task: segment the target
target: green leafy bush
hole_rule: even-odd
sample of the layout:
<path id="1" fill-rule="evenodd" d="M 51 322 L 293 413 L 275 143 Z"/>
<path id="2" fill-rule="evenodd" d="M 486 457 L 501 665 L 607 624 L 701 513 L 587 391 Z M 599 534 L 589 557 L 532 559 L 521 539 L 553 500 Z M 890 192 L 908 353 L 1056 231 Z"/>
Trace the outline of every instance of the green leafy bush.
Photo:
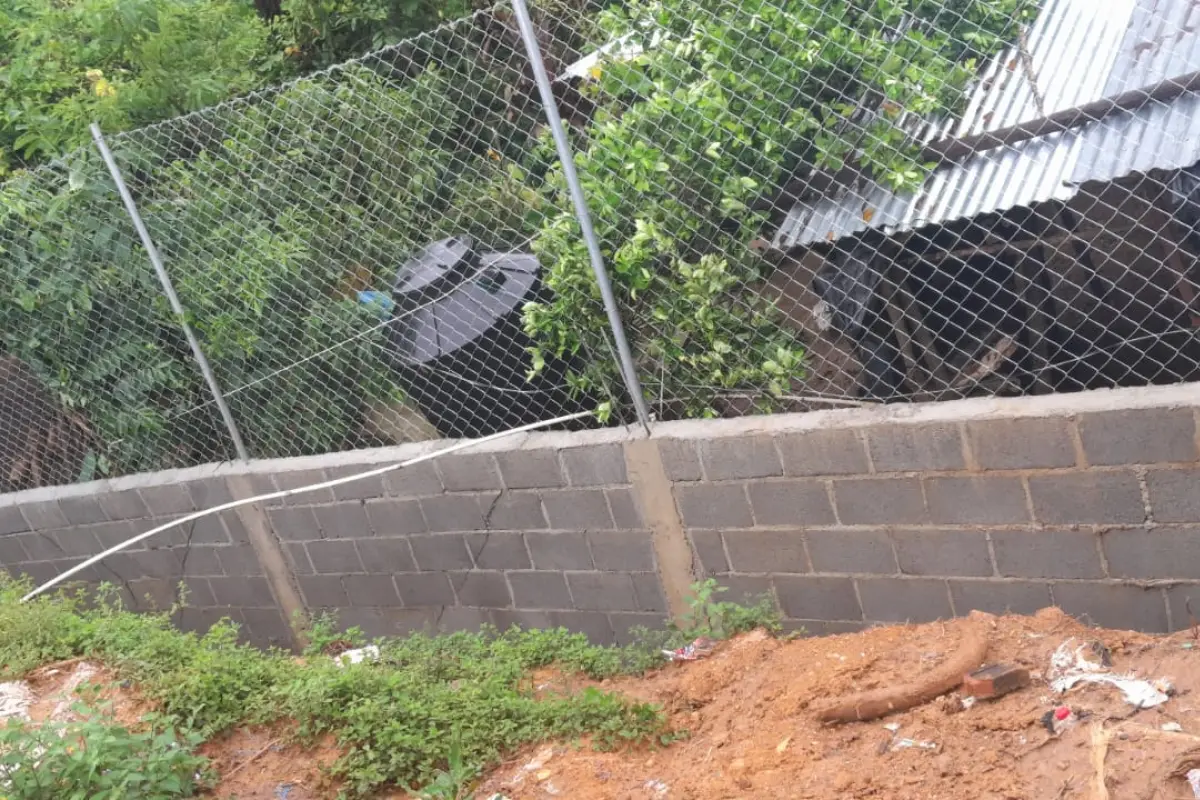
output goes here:
<path id="1" fill-rule="evenodd" d="M 383 351 L 378 310 L 356 302 L 356 289 L 390 286 L 397 266 L 415 246 L 465 229 L 497 247 L 517 246 L 536 230 L 544 215 L 534 179 L 516 163 L 528 150 L 535 117 L 512 106 L 515 50 L 494 45 L 485 59 L 477 49 L 489 34 L 470 19 L 421 41 L 424 63 L 401 65 L 394 51 L 245 101 L 227 104 L 110 139 L 196 333 L 224 389 L 250 452 L 257 457 L 300 455 L 379 444 L 362 426 L 367 407 L 399 396 Z M 0 303 L 0 355 L 14 355 L 30 368 L 86 431 L 92 454 L 83 463 L 79 479 L 228 459 L 234 455 L 200 373 L 103 167 L 86 148 L 63 164 L 18 176 L 0 187 L 0 280 L 12 301 Z"/>
<path id="2" fill-rule="evenodd" d="M 139 194 L 139 207 L 166 261 L 183 304 L 222 385 L 233 392 L 229 402 L 252 454 L 263 457 L 325 452 L 376 443 L 363 437 L 362 416 L 368 403 L 396 396 L 375 310 L 357 302 L 350 279 L 387 282 L 405 253 L 463 221 L 462 214 L 489 215 L 511 207 L 501 198 L 460 205 L 461 215 L 445 218 L 438 212 L 492 160 L 466 151 L 443 114 L 456 109 L 454 84 L 464 77 L 451 68 L 426 70 L 414 80 L 399 86 L 366 67 L 351 67 L 334 78 L 298 81 L 266 101 L 220 107 L 191 118 L 187 126 L 152 128 L 114 140 L 113 149 Z M 0 187 L 0 280 L 16 302 L 0 303 L 0 351 L 17 356 L 35 372 L 60 401 L 85 419 L 94 444 L 93 471 L 81 478 L 221 460 L 234 455 L 191 355 L 99 160 L 84 152 L 68 167 L 22 175 Z M 461 119 L 479 119 L 480 109 L 468 103 L 456 111 Z M 497 137 L 513 123 L 494 126 Z"/>
<path id="3" fill-rule="evenodd" d="M 281 5 L 284 15 L 279 22 L 297 57 L 307 68 L 328 66 L 431 29 L 442 22 L 464 16 L 472 10 L 471 0 L 289 0 Z"/>
<path id="4" fill-rule="evenodd" d="M 104 595 L 84 605 L 82 598 L 62 594 L 40 597 L 25 605 L 17 602 L 29 585 L 0 579 L 0 663 L 14 676 L 49 660 L 81 655 L 102 661 L 158 705 L 162 715 L 154 733 L 171 724 L 188 733 L 183 748 L 238 724 L 292 718 L 299 722 L 301 735 L 334 734 L 345 752 L 333 768 L 353 796 L 363 796 L 385 785 L 424 784 L 453 769 L 449 757 L 457 751 L 455 775 L 475 774 L 521 744 L 548 738 L 590 735 L 603 748 L 667 736 L 665 719 L 656 708 L 597 690 L 562 697 L 536 698 L 526 675 L 530 669 L 558 662 L 567 670 L 595 668 L 594 674 L 613 674 L 627 664 L 649 663 L 645 654 L 627 658 L 632 649 L 598 647 L 565 630 L 464 633 L 380 641 L 382 660 L 341 668 L 315 649 L 299 664 L 287 653 L 261 651 L 236 643 L 236 626 L 223 622 L 202 636 L 173 629 L 167 614 L 131 614 Z M 151 747 L 137 734 L 94 723 L 96 737 L 116 736 L 114 747 Z M 354 631 L 338 634 L 327 617 L 314 625 L 314 646 L 340 638 L 362 641 Z M 113 780 L 124 779 L 120 771 L 108 770 Z"/>
<path id="5" fill-rule="evenodd" d="M 1026 0 L 842 0 L 822 3 L 809 0 L 635 0 L 600 16 L 609 40 L 627 36 L 644 48 L 640 57 L 603 66 L 595 98 L 600 107 L 582 143 L 577 165 L 649 400 L 694 398 L 681 407 L 662 406 L 659 413 L 690 416 L 714 415 L 722 392 L 745 392 L 768 404 L 804 375 L 803 347 L 796 333 L 782 326 L 773 304 L 746 288 L 762 285 L 764 264 L 748 248 L 766 218 L 752 209 L 755 199 L 778 184 L 785 171 L 805 165 L 836 169 L 851 163 L 883 184 L 902 190 L 917 187 L 928 173 L 915 144 L 899 125 L 905 113 L 928 117 L 955 111 L 979 61 L 1013 35 Z M 561 174 L 550 175 L 552 215 L 534 243 L 556 295 L 553 303 L 528 307 L 525 324 L 544 350 L 558 354 L 582 351 L 592 355 L 581 382 L 588 388 L 618 383 L 616 367 L 607 355 L 605 320 L 595 310 L 598 294 Z"/>
<path id="6" fill-rule="evenodd" d="M 0 0 L 0 63 L 4 64 L 5 76 L 0 85 L 0 177 L 13 168 L 59 156 L 88 139 L 87 124 L 98 120 L 107 131 L 119 130 L 197 109 L 279 79 L 287 71 L 281 51 L 272 44 L 271 29 L 260 21 L 249 4 L 224 0 L 80 0 L 60 4 L 43 0 Z"/>
<path id="7" fill-rule="evenodd" d="M 207 760 L 193 752 L 201 740 L 197 734 L 178 735 L 170 725 L 158 717 L 148 717 L 134 730 L 116 723 L 107 711 L 80 706 L 75 709 L 77 719 L 71 722 L 34 724 L 11 720 L 0 728 L 0 791 L 7 800 L 133 800 L 194 797 L 207 766 Z"/>

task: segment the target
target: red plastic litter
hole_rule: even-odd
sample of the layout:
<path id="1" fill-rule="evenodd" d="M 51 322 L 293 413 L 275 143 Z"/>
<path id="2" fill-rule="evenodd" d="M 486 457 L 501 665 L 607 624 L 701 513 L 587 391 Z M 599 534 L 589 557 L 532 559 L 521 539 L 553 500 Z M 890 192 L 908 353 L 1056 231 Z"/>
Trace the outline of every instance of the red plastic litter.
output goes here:
<path id="1" fill-rule="evenodd" d="M 708 656 L 715 647 L 715 642 L 702 636 L 685 647 L 674 650 L 662 650 L 664 657 L 671 661 L 693 661 Z"/>

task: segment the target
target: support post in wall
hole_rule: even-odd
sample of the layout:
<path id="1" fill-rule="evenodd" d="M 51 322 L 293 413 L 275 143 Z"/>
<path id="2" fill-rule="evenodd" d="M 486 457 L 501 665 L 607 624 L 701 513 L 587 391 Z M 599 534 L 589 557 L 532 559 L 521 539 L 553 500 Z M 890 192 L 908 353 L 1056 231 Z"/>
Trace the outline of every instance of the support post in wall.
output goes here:
<path id="1" fill-rule="evenodd" d="M 158 251 L 141 217 L 136 205 L 98 124 L 92 122 L 90 129 L 95 144 L 111 175 L 128 214 L 144 247 L 170 305 L 185 336 L 196 362 L 213 397 L 231 440 L 238 459 L 248 461 L 249 455 L 238 428 L 215 376 L 191 327 L 186 320 L 182 306 Z"/>
<path id="2" fill-rule="evenodd" d="M 578 177 L 570 144 L 560 116 L 537 40 L 529 10 L 525 0 L 513 0 L 513 7 L 540 96 L 548 126 L 552 135 L 570 193 L 577 220 L 589 254 L 589 259 L 597 281 L 615 344 L 618 364 L 639 421 L 649 436 L 650 416 L 633 360 L 597 238 L 592 223 L 586 199 Z"/>
<path id="3" fill-rule="evenodd" d="M 678 623 L 683 623 L 690 608 L 691 586 L 701 577 L 674 498 L 673 484 L 664 465 L 658 440 L 641 439 L 628 441 L 624 445 L 624 455 L 627 475 L 646 526 L 650 532 L 658 579 L 672 620 Z"/>

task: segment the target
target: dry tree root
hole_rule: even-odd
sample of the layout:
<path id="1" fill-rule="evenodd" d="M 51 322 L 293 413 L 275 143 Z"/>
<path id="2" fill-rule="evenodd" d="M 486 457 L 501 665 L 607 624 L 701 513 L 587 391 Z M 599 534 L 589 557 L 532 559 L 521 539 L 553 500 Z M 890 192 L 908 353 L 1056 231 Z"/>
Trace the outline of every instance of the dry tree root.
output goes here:
<path id="1" fill-rule="evenodd" d="M 966 674 L 979 666 L 986 657 L 988 646 L 988 629 L 991 616 L 980 612 L 972 612 L 967 629 L 957 651 L 943 664 L 929 673 L 921 680 L 839 698 L 816 708 L 816 717 L 822 723 L 835 724 L 870 720 L 906 710 L 930 701 L 958 687 Z"/>
<path id="2" fill-rule="evenodd" d="M 1110 800 L 1110 794 L 1107 787 L 1106 769 L 1105 764 L 1111 736 L 1110 732 L 1103 727 L 1103 723 L 1094 723 L 1090 730 L 1091 754 L 1091 763 L 1094 771 L 1091 794 L 1092 800 Z"/>

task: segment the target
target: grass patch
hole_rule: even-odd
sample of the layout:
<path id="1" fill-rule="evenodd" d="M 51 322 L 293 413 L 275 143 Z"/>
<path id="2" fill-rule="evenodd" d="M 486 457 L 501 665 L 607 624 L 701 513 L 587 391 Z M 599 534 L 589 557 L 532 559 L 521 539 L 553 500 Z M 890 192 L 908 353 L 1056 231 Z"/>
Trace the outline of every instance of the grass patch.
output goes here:
<path id="1" fill-rule="evenodd" d="M 169 614 L 135 614 L 124 610 L 111 592 L 85 603 L 81 594 L 62 593 L 18 604 L 28 586 L 23 582 L 0 581 L 0 673 L 13 678 L 49 661 L 83 655 L 101 661 L 159 705 L 161 725 L 177 727 L 185 738 L 171 750 L 189 754 L 191 745 L 239 724 L 295 719 L 302 737 L 335 736 L 344 753 L 332 768 L 350 797 L 365 797 L 383 786 L 420 786 L 433 797 L 449 782 L 460 795 L 463 784 L 522 744 L 549 739 L 588 736 L 600 748 L 670 741 L 673 736 L 659 708 L 592 688 L 570 696 L 536 698 L 527 676 L 531 670 L 553 664 L 595 678 L 640 673 L 662 664 L 660 649 L 679 646 L 699 635 L 721 638 L 759 626 L 778 627 L 774 607 L 768 600 L 749 607 L 715 601 L 719 589 L 712 581 L 697 585 L 691 611 L 681 627 L 656 632 L 640 631 L 635 645 L 603 648 L 565 630 L 495 630 L 377 640 L 379 662 L 338 667 L 320 653 L 331 640 L 347 638 L 356 645 L 367 643 L 359 630 L 339 632 L 332 617 L 313 620 L 310 651 L 302 664 L 281 651 L 264 652 L 238 643 L 236 625 L 224 621 L 203 635 L 179 632 L 170 625 Z M 126 745 L 131 732 L 113 729 Z"/>

